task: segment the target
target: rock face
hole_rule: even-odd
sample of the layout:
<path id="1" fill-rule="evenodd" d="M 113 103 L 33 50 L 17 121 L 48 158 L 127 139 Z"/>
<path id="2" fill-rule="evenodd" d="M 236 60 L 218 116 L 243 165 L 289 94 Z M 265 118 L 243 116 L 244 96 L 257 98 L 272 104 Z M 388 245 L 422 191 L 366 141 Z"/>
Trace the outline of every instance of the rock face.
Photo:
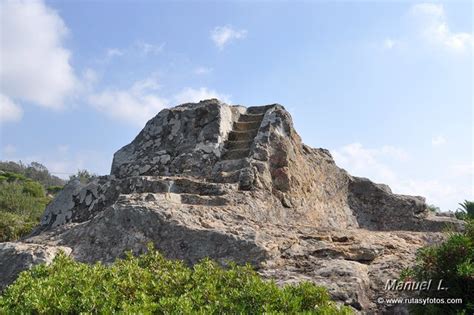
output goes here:
<path id="1" fill-rule="evenodd" d="M 86 262 L 111 262 L 128 249 L 140 254 L 150 241 L 169 258 L 180 258 L 191 264 L 208 256 L 224 264 L 231 259 L 239 263 L 250 262 L 266 277 L 275 279 L 280 283 L 307 280 L 326 286 L 336 300 L 363 311 L 384 311 L 384 305 L 375 305 L 375 297 L 391 295 L 383 290 L 386 280 L 397 278 L 399 271 L 413 261 L 416 250 L 422 246 L 442 240 L 441 231 L 447 223 L 462 229 L 461 223 L 454 218 L 431 216 L 422 197 L 394 195 L 387 186 L 373 183 L 367 179 L 354 177 L 337 167 L 328 151 L 305 146 L 294 129 L 290 115 L 280 104 L 256 107 L 229 106 L 213 99 L 194 104 L 186 104 L 162 111 L 148 122 L 145 127 L 133 141 L 115 153 L 110 175 L 100 177 L 86 185 L 71 181 L 47 208 L 41 222 L 32 235 L 18 243 L 32 246 L 67 247 L 74 258 Z M 15 256 L 8 247 L 0 247 L 0 263 Z M 7 283 L 12 281 L 14 273 L 2 274 L 0 281 Z M 18 270 L 32 265 L 19 263 Z"/>

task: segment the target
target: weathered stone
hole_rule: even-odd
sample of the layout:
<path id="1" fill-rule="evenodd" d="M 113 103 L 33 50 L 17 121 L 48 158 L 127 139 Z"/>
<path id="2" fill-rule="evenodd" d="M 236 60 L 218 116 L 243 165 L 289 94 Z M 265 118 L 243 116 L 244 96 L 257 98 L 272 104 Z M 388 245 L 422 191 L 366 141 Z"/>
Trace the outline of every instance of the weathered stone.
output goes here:
<path id="1" fill-rule="evenodd" d="M 16 243 L 6 242 L 4 243 L 0 243 L 0 269 L 1 273 L 0 280 L 0 292 L 9 284 L 14 281 L 20 272 L 33 266 L 39 264 L 44 263 L 48 264 L 51 263 L 55 256 L 61 251 L 68 255 L 71 253 L 71 249 L 63 246 L 51 246 L 36 244 L 29 244 L 17 242 Z"/>
<path id="2" fill-rule="evenodd" d="M 388 186 L 350 175 L 336 165 L 329 151 L 305 146 L 294 129 L 290 114 L 279 104 L 257 107 L 229 106 L 214 99 L 194 104 L 186 104 L 162 111 L 150 120 L 135 139 L 115 153 L 110 176 L 100 176 L 86 186 L 71 181 L 47 208 L 39 226 L 24 242 L 52 246 L 63 245 L 71 249 L 71 256 L 78 260 L 92 263 L 96 261 L 111 262 L 128 250 L 139 253 L 144 251 L 150 241 L 169 258 L 178 258 L 192 264 L 208 256 L 225 265 L 229 260 L 252 263 L 264 277 L 275 279 L 280 284 L 306 280 L 326 286 L 335 300 L 365 312 L 384 312 L 384 306 L 375 304 L 375 298 L 383 294 L 386 278 L 397 278 L 399 272 L 413 261 L 417 249 L 424 245 L 441 241 L 443 237 L 439 232 L 449 223 L 456 229 L 463 229 L 462 223 L 453 217 L 430 215 L 423 198 L 393 194 Z M 16 252 L 0 247 L 0 257 L 21 256 L 22 248 Z M 0 282 L 9 284 L 15 276 L 0 275 Z M 29 266 L 18 264 L 18 270 Z"/>

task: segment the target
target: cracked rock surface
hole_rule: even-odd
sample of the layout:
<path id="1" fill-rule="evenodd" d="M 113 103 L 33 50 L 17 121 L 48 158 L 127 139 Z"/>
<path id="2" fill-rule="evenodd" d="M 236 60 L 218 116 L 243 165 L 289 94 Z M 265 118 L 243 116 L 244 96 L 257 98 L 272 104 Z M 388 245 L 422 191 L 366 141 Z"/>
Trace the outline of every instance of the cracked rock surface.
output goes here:
<path id="1" fill-rule="evenodd" d="M 413 262 L 417 248 L 443 240 L 442 229 L 449 224 L 460 230 L 463 224 L 453 217 L 431 216 L 423 198 L 393 194 L 388 186 L 374 183 L 367 179 L 354 177 L 336 165 L 329 151 L 305 146 L 295 130 L 289 113 L 279 104 L 255 107 L 230 106 L 214 99 L 163 110 L 150 120 L 135 139 L 115 153 L 110 175 L 100 177 L 85 186 L 76 181 L 69 183 L 46 209 L 40 224 L 31 235 L 18 243 L 0 243 L 0 267 L 4 268 L 6 260 L 11 262 L 15 269 L 0 274 L 0 287 L 13 281 L 18 272 L 40 262 L 49 262 L 60 248 L 79 261 L 110 263 L 128 249 L 138 254 L 144 251 L 148 242 L 152 242 L 166 257 L 181 259 L 192 265 L 204 257 L 211 257 L 224 265 L 229 261 L 253 264 L 263 276 L 280 284 L 308 280 L 327 287 L 333 298 L 363 313 L 377 313 L 390 311 L 375 303 L 378 296 L 388 297 L 394 294 L 383 290 L 387 280 L 398 278 L 399 272 Z"/>

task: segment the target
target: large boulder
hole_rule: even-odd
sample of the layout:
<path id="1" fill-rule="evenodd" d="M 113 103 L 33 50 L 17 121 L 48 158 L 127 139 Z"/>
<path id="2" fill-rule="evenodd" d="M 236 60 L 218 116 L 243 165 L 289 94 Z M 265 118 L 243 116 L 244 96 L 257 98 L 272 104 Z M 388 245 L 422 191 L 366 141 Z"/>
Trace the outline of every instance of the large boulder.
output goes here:
<path id="1" fill-rule="evenodd" d="M 53 246 L 34 244 L 22 243 L 18 242 L 14 243 L 10 242 L 0 243 L 0 292 L 9 284 L 16 279 L 20 272 L 30 268 L 35 265 L 43 263 L 50 264 L 56 255 L 62 252 L 68 255 L 71 253 L 71 249 L 63 246 Z"/>
<path id="2" fill-rule="evenodd" d="M 290 114 L 279 104 L 256 107 L 231 106 L 216 100 L 209 100 L 194 104 L 186 104 L 162 111 L 149 121 L 137 137 L 115 154 L 110 175 L 98 177 L 86 185 L 71 181 L 47 208 L 40 224 L 32 235 L 21 241 L 32 246 L 62 246 L 71 249 L 70 255 L 80 261 L 92 263 L 98 261 L 111 262 L 128 250 L 138 254 L 144 251 L 150 241 L 168 257 L 182 259 L 191 265 L 205 257 L 210 257 L 225 265 L 230 260 L 240 263 L 250 262 L 266 277 L 285 283 L 307 280 L 326 286 L 335 299 L 362 311 L 383 311 L 383 306 L 374 304 L 376 296 L 391 294 L 383 291 L 384 280 L 398 277 L 398 273 L 413 261 L 416 250 L 422 246 L 440 241 L 443 235 L 439 233 L 448 223 L 460 229 L 463 225 L 455 218 L 431 216 L 423 198 L 393 194 L 388 186 L 374 183 L 367 179 L 354 177 L 338 167 L 327 150 L 311 148 L 303 144 L 294 128 Z M 0 257 L 12 257 L 12 252 L 0 247 Z M 2 283 L 11 282 L 15 276 L 0 275 Z M 18 263 L 19 270 L 30 265 Z"/>

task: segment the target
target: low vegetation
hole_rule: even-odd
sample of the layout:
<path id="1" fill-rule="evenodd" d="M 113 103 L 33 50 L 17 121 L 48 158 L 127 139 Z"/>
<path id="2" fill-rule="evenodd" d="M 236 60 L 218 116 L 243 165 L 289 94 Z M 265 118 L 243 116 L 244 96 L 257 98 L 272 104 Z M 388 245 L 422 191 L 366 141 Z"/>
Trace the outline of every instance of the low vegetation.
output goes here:
<path id="1" fill-rule="evenodd" d="M 58 255 L 50 266 L 40 265 L 22 273 L 16 281 L 6 289 L 0 299 L 0 313 L 17 314 L 48 314 L 109 313 L 146 314 L 154 313 L 163 314 L 247 314 L 276 313 L 293 314 L 297 313 L 316 314 L 352 314 L 350 308 L 338 306 L 330 300 L 327 290 L 307 282 L 280 288 L 273 282 L 264 281 L 250 266 L 239 266 L 232 264 L 226 270 L 207 258 L 189 269 L 182 261 L 167 260 L 150 245 L 146 254 L 136 257 L 128 253 L 125 259 L 117 261 L 109 266 L 98 263 L 93 265 L 76 262 L 63 254 Z"/>
<path id="2" fill-rule="evenodd" d="M 446 241 L 438 245 L 426 247 L 419 251 L 415 266 L 403 272 L 402 277 L 405 280 L 425 281 L 432 280 L 435 288 L 441 279 L 443 282 L 443 286 L 449 289 L 439 291 L 433 288 L 429 291 L 421 291 L 420 297 L 439 298 L 462 298 L 463 304 L 445 304 L 411 305 L 411 310 L 413 314 L 474 314 L 474 220 L 466 216 L 466 228 L 464 232 L 460 233 L 455 233 L 451 232 Z M 465 204 L 473 203 L 465 201 Z"/>
<path id="3" fill-rule="evenodd" d="M 470 201 L 466 200 L 462 203 L 459 203 L 460 209 L 459 207 L 455 213 L 455 214 L 458 219 L 465 220 L 469 219 L 474 220 L 474 201 Z"/>
<path id="4" fill-rule="evenodd" d="M 0 242 L 17 240 L 24 236 L 28 235 L 39 222 L 40 218 L 43 213 L 46 206 L 63 187 L 66 182 L 62 179 L 51 174 L 45 166 L 36 162 L 29 164 L 25 164 L 21 162 L 16 163 L 11 161 L 0 162 Z M 85 170 L 79 170 L 76 174 L 70 176 L 70 180 L 77 179 L 83 183 L 88 183 L 97 176 Z"/>
<path id="5" fill-rule="evenodd" d="M 30 233 L 35 226 L 37 225 L 46 205 L 51 201 L 52 197 L 46 195 L 44 187 L 38 182 L 17 173 L 7 172 L 2 171 L 0 174 L 0 242 L 5 241 L 11 241 L 16 240 Z"/>

